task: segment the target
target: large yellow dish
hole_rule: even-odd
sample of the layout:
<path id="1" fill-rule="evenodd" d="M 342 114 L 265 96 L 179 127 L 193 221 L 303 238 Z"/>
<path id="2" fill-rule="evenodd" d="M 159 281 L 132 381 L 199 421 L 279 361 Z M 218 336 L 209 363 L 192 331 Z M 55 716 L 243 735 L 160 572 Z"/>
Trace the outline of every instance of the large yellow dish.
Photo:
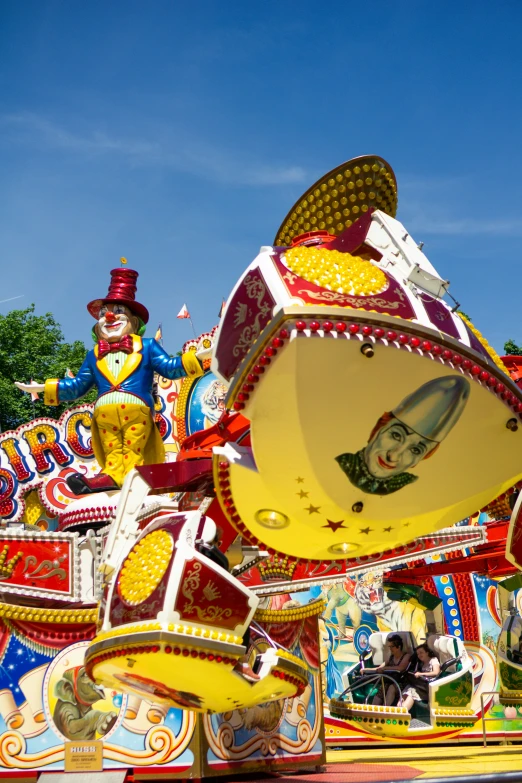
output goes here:
<path id="1" fill-rule="evenodd" d="M 306 664 L 286 651 L 274 653 L 270 671 L 257 682 L 249 682 L 233 668 L 244 648 L 233 645 L 220 644 L 213 650 L 199 641 L 184 639 L 181 635 L 161 632 L 131 633 L 125 637 L 106 639 L 94 639 L 89 648 L 86 660 L 88 673 L 94 681 L 108 688 L 138 695 L 142 698 L 180 708 L 204 712 L 222 712 L 295 696 L 305 688 L 308 681 L 308 670 Z"/>
<path id="2" fill-rule="evenodd" d="M 394 173 L 389 163 L 379 156 L 373 155 L 365 155 L 347 161 L 324 175 L 311 186 L 291 208 L 276 234 L 274 245 L 289 245 L 294 237 L 307 231 L 326 230 L 332 234 L 338 235 L 371 208 L 377 208 L 394 217 L 397 210 L 397 184 Z"/>
<path id="3" fill-rule="evenodd" d="M 363 156 L 336 168 L 312 185 L 290 211 L 277 232 L 274 246 L 263 246 L 231 291 L 216 337 L 211 369 L 230 388 L 226 405 L 251 421 L 250 439 L 215 450 L 215 477 L 219 500 L 231 524 L 244 536 L 285 555 L 310 560 L 356 559 L 393 549 L 452 525 L 481 508 L 516 483 L 522 472 L 522 392 L 510 379 L 507 368 L 475 327 L 446 298 L 450 281 L 442 278 L 405 226 L 395 218 L 398 190 L 391 166 L 377 156 Z"/>
<path id="4" fill-rule="evenodd" d="M 265 546 L 298 558 L 323 560 L 363 556 L 390 549 L 451 525 L 471 514 L 511 486 L 521 474 L 522 435 L 514 409 L 518 401 L 495 390 L 510 381 L 494 367 L 479 366 L 477 356 L 457 345 L 458 359 L 452 349 L 447 360 L 442 353 L 448 342 L 439 335 L 439 354 L 375 336 L 376 324 L 393 324 L 394 319 L 353 312 L 343 331 L 296 329 L 299 318 L 288 311 L 271 334 L 278 334 L 282 325 L 289 334 L 250 393 L 243 412 L 251 421 L 251 452 L 243 446 L 216 457 L 218 491 L 232 523 L 244 527 Z M 389 434 L 394 425 L 399 435 L 410 437 L 411 452 L 399 461 Z M 386 481 L 364 481 L 367 464 Z M 272 342 L 268 333 L 260 338 L 258 351 Z M 358 460 L 365 464 L 350 474 L 350 464 Z M 363 335 L 363 324 L 371 324 L 371 336 Z M 355 335 L 347 327 L 351 322 L 360 325 Z M 432 333 L 423 335 L 436 344 Z M 445 399 L 453 411 L 445 411 Z M 254 355 L 247 369 L 256 364 Z"/>

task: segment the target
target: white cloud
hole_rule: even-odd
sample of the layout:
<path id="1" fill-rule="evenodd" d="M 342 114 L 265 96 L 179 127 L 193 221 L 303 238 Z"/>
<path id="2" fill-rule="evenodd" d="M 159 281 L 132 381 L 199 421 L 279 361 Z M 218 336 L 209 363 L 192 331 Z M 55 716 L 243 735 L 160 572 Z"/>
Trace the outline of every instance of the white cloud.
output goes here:
<path id="1" fill-rule="evenodd" d="M 308 178 L 305 169 L 298 166 L 270 164 L 244 158 L 215 147 L 211 147 L 198 140 L 177 140 L 166 145 L 157 141 L 111 136 L 103 132 L 95 132 L 84 134 L 73 132 L 40 116 L 30 113 L 3 115 L 0 119 L 0 127 L 16 132 L 9 139 L 12 143 L 38 145 L 88 156 L 119 155 L 135 166 L 161 166 L 188 173 L 225 184 L 253 186 L 266 186 L 283 185 L 303 182 Z"/>
<path id="2" fill-rule="evenodd" d="M 478 235 L 518 236 L 522 235 L 522 220 L 515 218 L 460 218 L 454 219 L 432 215 L 430 216 L 415 216 L 408 220 L 403 221 L 413 233 L 419 234 L 446 235 L 459 236 Z"/>
<path id="3" fill-rule="evenodd" d="M 489 215 L 481 217 L 479 213 L 480 206 L 475 206 L 474 199 L 477 190 L 472 176 L 450 177 L 439 176 L 427 177 L 414 177 L 406 175 L 399 183 L 399 191 L 400 219 L 412 233 L 419 234 L 450 236 L 500 236 L 513 237 L 522 235 L 522 219 L 516 216 L 503 215 L 498 217 Z"/>

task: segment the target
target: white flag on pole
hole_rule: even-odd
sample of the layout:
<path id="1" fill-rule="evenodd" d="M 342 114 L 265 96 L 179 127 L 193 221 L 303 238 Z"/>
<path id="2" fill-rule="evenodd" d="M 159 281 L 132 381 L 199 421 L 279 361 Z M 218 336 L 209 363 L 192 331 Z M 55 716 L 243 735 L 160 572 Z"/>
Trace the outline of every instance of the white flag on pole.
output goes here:
<path id="1" fill-rule="evenodd" d="M 186 305 L 184 303 L 181 309 L 176 317 L 179 319 L 183 319 L 190 318 L 190 315 Z"/>

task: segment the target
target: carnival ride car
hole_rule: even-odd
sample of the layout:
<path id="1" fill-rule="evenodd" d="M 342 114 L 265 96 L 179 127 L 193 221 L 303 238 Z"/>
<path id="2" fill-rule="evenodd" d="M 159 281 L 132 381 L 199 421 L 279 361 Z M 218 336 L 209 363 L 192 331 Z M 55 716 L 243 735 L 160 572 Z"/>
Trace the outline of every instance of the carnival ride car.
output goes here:
<path id="1" fill-rule="evenodd" d="M 250 421 L 250 445 L 228 444 L 214 452 L 214 477 L 218 497 L 231 526 L 254 542 L 296 558 L 320 561 L 359 557 L 390 549 L 465 518 L 511 487 L 520 474 L 519 449 L 522 394 L 493 350 L 462 314 L 443 299 L 450 283 L 441 278 L 395 214 L 397 195 L 395 177 L 386 161 L 368 155 L 339 166 L 312 186 L 289 212 L 271 247 L 263 247 L 230 294 L 216 337 L 212 370 L 228 386 L 227 409 L 239 411 Z M 320 391 L 309 382 L 312 377 L 322 378 Z"/>
<path id="2" fill-rule="evenodd" d="M 279 645 L 270 645 L 254 662 L 256 679 L 249 680 L 235 667 L 247 651 L 244 640 L 260 600 L 222 567 L 197 549 L 199 544 L 207 545 L 207 553 L 216 537 L 216 526 L 212 519 L 197 511 L 156 515 L 140 530 L 134 512 L 150 491 L 166 491 L 165 476 L 169 471 L 167 466 L 136 468 L 125 480 L 117 516 L 105 548 L 103 569 L 110 579 L 101 630 L 91 644 L 86 659 L 86 668 L 92 679 L 107 686 L 178 707 L 198 711 L 222 712 L 293 697 L 304 690 L 308 681 L 307 664 Z"/>
<path id="3" fill-rule="evenodd" d="M 499 582 L 498 590 L 500 614 L 503 621 L 497 644 L 497 662 L 500 685 L 499 697 L 502 704 L 511 705 L 522 705 L 522 618 L 516 604 L 515 596 L 522 586 L 522 574 L 520 572 Z M 518 513 L 518 505 L 516 510 L 515 517 Z"/>
<path id="4" fill-rule="evenodd" d="M 362 660 L 347 670 L 343 676 L 346 686 L 344 693 L 330 701 L 330 711 L 333 716 L 357 723 L 364 723 L 367 730 L 373 734 L 398 738 L 410 735 L 426 737 L 436 734 L 447 733 L 448 728 L 466 728 L 476 721 L 475 711 L 470 707 L 473 691 L 472 659 L 468 656 L 462 641 L 456 637 L 438 633 L 428 635 L 427 644 L 435 653 L 441 665 L 440 675 L 428 681 L 428 700 L 415 701 L 410 713 L 404 706 L 372 704 L 372 699 L 382 690 L 387 690 L 390 684 L 396 689 L 396 701 L 400 702 L 404 688 L 417 682 L 412 676 L 416 662 L 415 648 L 416 641 L 412 634 L 407 632 L 396 632 L 403 640 L 403 650 L 412 656 L 406 673 L 400 677 L 396 671 L 365 672 L 365 666 L 379 666 L 385 659 L 386 640 L 392 633 L 375 633 L 370 636 L 369 642 L 371 654 L 368 660 Z"/>

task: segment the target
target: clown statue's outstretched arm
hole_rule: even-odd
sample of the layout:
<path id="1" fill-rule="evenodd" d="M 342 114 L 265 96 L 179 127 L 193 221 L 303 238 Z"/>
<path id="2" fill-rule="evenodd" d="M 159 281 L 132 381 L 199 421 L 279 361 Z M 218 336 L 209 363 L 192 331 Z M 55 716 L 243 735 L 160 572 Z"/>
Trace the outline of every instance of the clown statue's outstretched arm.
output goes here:
<path id="1" fill-rule="evenodd" d="M 15 382 L 16 386 L 23 391 L 29 393 L 44 393 L 44 404 L 51 406 L 55 406 L 64 401 L 73 401 L 82 397 L 88 393 L 95 384 L 95 380 L 88 354 L 77 374 L 74 378 L 54 379 L 48 379 L 42 384 L 34 382 L 28 383 Z"/>
<path id="2" fill-rule="evenodd" d="M 64 401 L 74 401 L 86 395 L 95 385 L 95 379 L 91 363 L 91 351 L 86 357 L 75 378 L 53 379 L 46 380 L 44 387 L 44 404 L 52 406 Z"/>
<path id="3" fill-rule="evenodd" d="M 195 352 L 191 351 L 185 353 L 180 356 L 170 357 L 156 340 L 150 340 L 150 357 L 153 370 L 162 377 L 173 380 L 184 376 L 195 377 L 201 376 L 203 373 L 202 365 L 196 356 Z"/>

